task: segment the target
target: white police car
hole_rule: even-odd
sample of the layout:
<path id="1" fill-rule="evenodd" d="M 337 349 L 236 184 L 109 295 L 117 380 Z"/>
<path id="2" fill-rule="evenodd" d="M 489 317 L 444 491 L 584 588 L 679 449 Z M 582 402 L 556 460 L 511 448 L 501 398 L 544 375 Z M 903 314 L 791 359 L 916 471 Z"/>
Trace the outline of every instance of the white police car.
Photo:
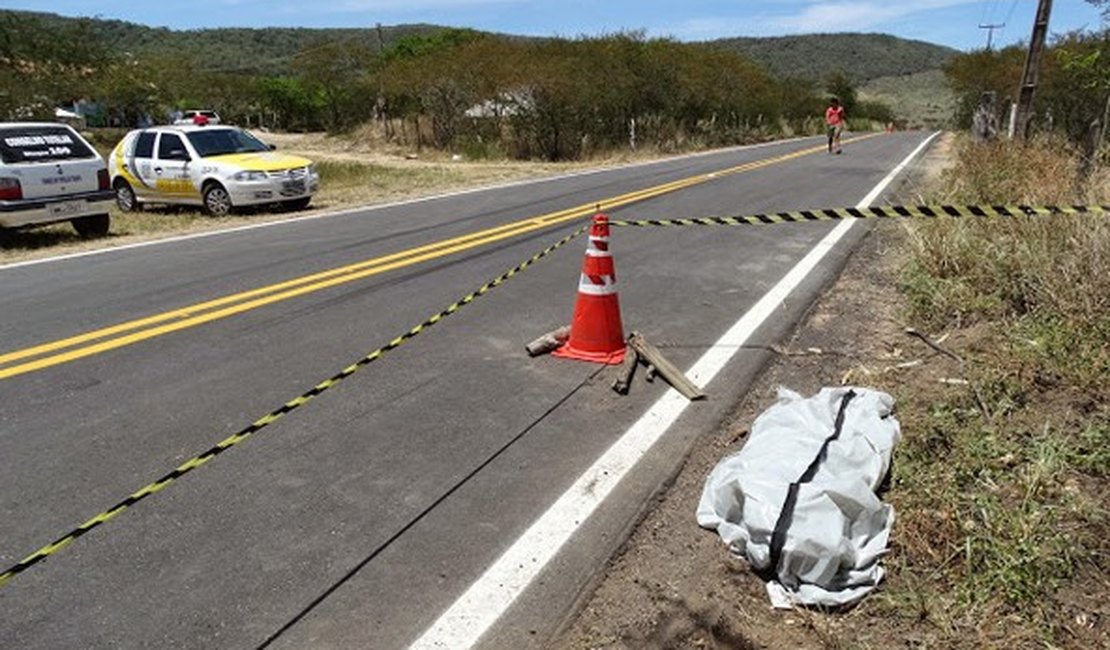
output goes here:
<path id="1" fill-rule="evenodd" d="M 111 182 L 119 209 L 126 211 L 138 210 L 145 203 L 197 205 L 213 216 L 224 216 L 234 208 L 264 204 L 282 204 L 293 209 L 305 209 L 319 186 L 319 177 L 312 161 L 302 157 L 277 153 L 248 132 L 237 126 L 156 126 L 131 132 L 116 146 L 109 159 Z"/>
<path id="2" fill-rule="evenodd" d="M 69 126 L 55 123 L 0 123 L 0 236 L 4 230 L 67 221 L 83 236 L 99 236 L 107 233 L 110 225 L 109 209 L 114 195 L 110 188 L 108 171 L 102 158 L 91 145 Z"/>

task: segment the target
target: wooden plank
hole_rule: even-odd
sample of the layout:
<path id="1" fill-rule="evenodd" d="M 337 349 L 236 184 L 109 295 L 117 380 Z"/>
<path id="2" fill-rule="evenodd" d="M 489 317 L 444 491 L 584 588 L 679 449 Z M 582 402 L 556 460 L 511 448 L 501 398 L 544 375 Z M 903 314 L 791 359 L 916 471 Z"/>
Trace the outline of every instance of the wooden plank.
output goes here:
<path id="1" fill-rule="evenodd" d="M 650 343 L 639 333 L 633 332 L 629 340 L 629 344 L 637 353 L 643 361 L 655 367 L 658 375 L 662 377 L 683 395 L 692 401 L 704 399 L 708 396 L 684 375 L 680 370 L 664 357 L 658 348 Z"/>

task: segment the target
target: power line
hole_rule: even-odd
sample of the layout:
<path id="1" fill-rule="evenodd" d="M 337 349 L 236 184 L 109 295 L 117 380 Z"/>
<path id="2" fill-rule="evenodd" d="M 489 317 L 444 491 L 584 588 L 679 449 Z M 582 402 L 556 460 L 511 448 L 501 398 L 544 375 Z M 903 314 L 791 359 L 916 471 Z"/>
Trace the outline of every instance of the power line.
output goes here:
<path id="1" fill-rule="evenodd" d="M 981 4 L 981 13 L 979 23 L 987 23 L 992 16 L 993 12 L 992 10 L 994 5 L 997 0 L 984 0 Z"/>
<path id="2" fill-rule="evenodd" d="M 979 22 L 981 24 L 988 24 L 996 22 L 1006 22 L 997 20 L 1001 7 L 1005 0 L 986 0 L 983 4 L 983 8 Z"/>
<path id="3" fill-rule="evenodd" d="M 1010 7 L 1003 22 L 1005 24 L 1010 23 L 1015 11 L 1018 1 L 1019 0 L 1012 0 Z M 1002 31 L 1003 35 L 1005 32 L 1005 28 Z"/>

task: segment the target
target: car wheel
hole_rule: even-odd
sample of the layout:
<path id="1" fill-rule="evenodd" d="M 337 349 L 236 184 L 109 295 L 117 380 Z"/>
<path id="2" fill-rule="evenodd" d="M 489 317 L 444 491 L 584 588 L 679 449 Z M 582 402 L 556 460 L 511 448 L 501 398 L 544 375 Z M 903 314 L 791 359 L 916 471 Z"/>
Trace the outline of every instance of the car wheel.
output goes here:
<path id="1" fill-rule="evenodd" d="M 127 181 L 122 179 L 118 179 L 115 184 L 116 202 L 120 210 L 124 212 L 134 212 L 139 211 L 143 208 L 138 201 L 133 189 Z"/>
<path id="2" fill-rule="evenodd" d="M 304 197 L 287 201 L 282 204 L 285 209 L 291 211 L 297 211 L 306 209 L 309 205 L 311 201 L 311 197 Z"/>
<path id="3" fill-rule="evenodd" d="M 203 201 L 205 210 L 210 216 L 217 217 L 222 217 L 228 215 L 233 207 L 231 201 L 230 197 L 226 189 L 218 183 L 213 182 L 205 186 L 203 193 Z"/>
<path id="4" fill-rule="evenodd" d="M 107 235 L 110 227 L 110 218 L 108 214 L 100 214 L 77 218 L 70 221 L 72 225 L 79 235 L 83 237 L 101 237 Z"/>

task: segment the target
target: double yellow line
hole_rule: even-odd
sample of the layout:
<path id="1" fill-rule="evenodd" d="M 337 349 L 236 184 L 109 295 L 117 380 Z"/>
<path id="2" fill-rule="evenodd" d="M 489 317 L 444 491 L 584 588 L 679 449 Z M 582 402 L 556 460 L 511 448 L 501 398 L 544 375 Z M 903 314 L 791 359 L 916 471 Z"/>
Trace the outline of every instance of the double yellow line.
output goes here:
<path id="1" fill-rule="evenodd" d="M 605 209 L 619 208 L 731 175 L 742 173 L 823 151 L 825 147 L 814 147 L 656 186 L 604 200 L 522 220 L 308 275 L 200 303 L 23 349 L 0 354 L 0 380 L 40 370 L 239 314 L 269 305 L 426 261 L 432 260 L 592 215 L 599 204 Z"/>

